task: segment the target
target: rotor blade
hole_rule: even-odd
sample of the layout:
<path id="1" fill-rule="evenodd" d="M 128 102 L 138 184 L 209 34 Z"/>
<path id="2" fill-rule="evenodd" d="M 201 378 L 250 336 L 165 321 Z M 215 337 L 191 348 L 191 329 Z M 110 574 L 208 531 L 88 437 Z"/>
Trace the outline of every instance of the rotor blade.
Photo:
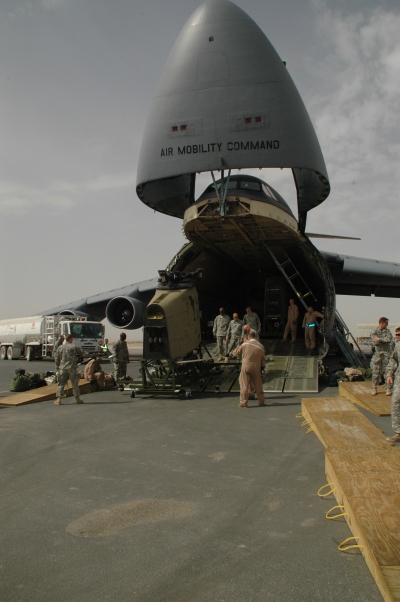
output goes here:
<path id="1" fill-rule="evenodd" d="M 310 233 L 306 232 L 305 235 L 310 238 L 314 238 L 335 239 L 356 240 L 361 240 L 360 238 L 341 236 L 332 235 L 315 233 Z"/>

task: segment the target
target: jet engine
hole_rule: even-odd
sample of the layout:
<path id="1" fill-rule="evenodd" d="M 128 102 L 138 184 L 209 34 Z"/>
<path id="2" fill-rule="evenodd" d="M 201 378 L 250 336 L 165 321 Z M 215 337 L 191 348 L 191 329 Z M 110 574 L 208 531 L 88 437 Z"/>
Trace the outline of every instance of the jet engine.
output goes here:
<path id="1" fill-rule="evenodd" d="M 113 298 L 108 304 L 106 308 L 106 317 L 111 324 L 117 328 L 129 330 L 137 329 L 143 325 L 144 314 L 146 305 L 137 299 L 125 296 L 119 296 Z"/>

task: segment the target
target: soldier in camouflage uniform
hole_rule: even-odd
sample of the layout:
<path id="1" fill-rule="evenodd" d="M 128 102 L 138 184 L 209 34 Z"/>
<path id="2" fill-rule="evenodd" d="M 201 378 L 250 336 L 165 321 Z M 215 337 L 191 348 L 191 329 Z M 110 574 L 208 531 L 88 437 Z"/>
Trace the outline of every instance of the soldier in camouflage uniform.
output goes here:
<path id="1" fill-rule="evenodd" d="M 393 338 L 388 326 L 388 319 L 382 316 L 379 320 L 378 327 L 371 331 L 370 337 L 373 345 L 375 347 L 375 351 L 372 357 L 370 366 L 372 370 L 372 395 L 377 395 L 377 387 L 379 383 L 379 379 L 380 375 L 385 375 L 385 371 L 391 355 L 393 351 Z M 391 395 L 391 386 L 388 385 L 386 393 L 387 395 Z"/>
<path id="2" fill-rule="evenodd" d="M 54 346 L 53 353 L 53 357 L 55 357 L 56 352 L 59 346 L 61 346 L 64 342 L 64 335 L 61 335 L 57 341 Z"/>
<path id="3" fill-rule="evenodd" d="M 256 332 L 256 340 L 259 340 L 259 334 L 261 331 L 261 322 L 259 316 L 254 312 L 253 312 L 251 307 L 246 307 L 246 313 L 243 319 L 243 327 L 247 325 Z M 245 332 L 243 328 L 242 335 L 243 340 Z"/>
<path id="4" fill-rule="evenodd" d="M 73 338 L 72 334 L 66 337 L 66 343 L 59 346 L 55 354 L 55 361 L 58 373 L 58 380 L 57 397 L 53 405 L 61 405 L 61 399 L 64 395 L 64 387 L 68 380 L 69 379 L 72 385 L 73 393 L 75 397 L 75 404 L 80 404 L 85 403 L 80 398 L 80 392 L 78 384 L 79 378 L 77 371 L 77 366 L 87 354 L 79 347 L 73 344 L 72 345 Z"/>
<path id="5" fill-rule="evenodd" d="M 122 379 L 126 377 L 127 368 L 127 364 L 129 361 L 129 354 L 128 347 L 126 341 L 126 334 L 121 332 L 120 336 L 120 340 L 113 344 L 112 349 L 112 357 L 114 365 L 114 371 L 113 373 L 115 380 Z"/>
<path id="6" fill-rule="evenodd" d="M 221 307 L 219 311 L 219 315 L 214 319 L 213 334 L 217 341 L 217 348 L 219 356 L 219 360 L 224 360 L 225 354 L 225 342 L 230 321 L 230 316 L 226 315 L 223 307 Z"/>
<path id="7" fill-rule="evenodd" d="M 226 336 L 227 349 L 226 354 L 228 355 L 235 349 L 239 346 L 242 335 L 242 330 L 243 322 L 239 318 L 238 314 L 234 312 L 233 319 L 230 323 L 227 331 Z"/>
<path id="8" fill-rule="evenodd" d="M 389 387 L 393 386 L 392 397 L 392 406 L 391 411 L 392 421 L 392 425 L 395 435 L 391 437 L 385 438 L 392 443 L 400 442 L 400 373 L 399 369 L 400 353 L 400 328 L 396 328 L 395 334 L 396 340 L 395 348 L 388 363 L 387 370 L 387 383 Z M 394 387 L 393 384 L 393 376 L 394 378 Z"/>

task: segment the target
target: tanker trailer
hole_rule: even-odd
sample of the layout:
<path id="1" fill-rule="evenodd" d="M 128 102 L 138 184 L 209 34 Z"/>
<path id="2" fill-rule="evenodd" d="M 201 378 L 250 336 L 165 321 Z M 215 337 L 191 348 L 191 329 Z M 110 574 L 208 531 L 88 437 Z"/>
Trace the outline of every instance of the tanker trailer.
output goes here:
<path id="1" fill-rule="evenodd" d="M 52 356 L 54 346 L 61 335 L 73 334 L 73 343 L 79 346 L 85 351 L 90 353 L 99 351 L 99 343 L 104 337 L 104 328 L 101 323 L 87 320 L 83 317 L 60 315 L 53 316 L 35 316 L 5 320 L 0 320 L 0 360 L 25 358 L 29 361 Z"/>

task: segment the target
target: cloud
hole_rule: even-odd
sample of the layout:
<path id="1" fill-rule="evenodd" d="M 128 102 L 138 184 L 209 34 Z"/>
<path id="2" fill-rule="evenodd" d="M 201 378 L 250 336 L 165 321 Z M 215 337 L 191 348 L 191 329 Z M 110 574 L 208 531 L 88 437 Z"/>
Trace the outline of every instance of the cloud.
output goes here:
<path id="1" fill-rule="evenodd" d="M 347 16 L 329 10 L 321 4 L 317 20 L 317 30 L 320 44 L 325 47 L 326 57 L 320 79 L 326 82 L 323 91 L 315 94 L 308 103 L 314 118 L 316 129 L 324 154 L 333 191 L 322 212 L 322 207 L 313 213 L 313 217 L 329 226 L 336 229 L 343 225 L 343 215 L 348 223 L 363 223 L 371 227 L 374 223 L 383 232 L 397 210 L 400 192 L 400 171 L 398 167 L 400 155 L 400 96 L 398 83 L 400 79 L 400 13 L 377 9 L 366 16 L 359 14 Z"/>
<path id="2" fill-rule="evenodd" d="M 129 174 L 106 174 L 96 179 L 81 183 L 73 183 L 65 181 L 55 181 L 42 188 L 38 188 L 6 181 L 0 181 L 0 214 L 20 214 L 25 213 L 40 205 L 50 206 L 54 209 L 67 209 L 85 201 L 91 201 L 94 193 L 103 192 L 131 187 L 135 183 L 136 173 Z"/>
<path id="3" fill-rule="evenodd" d="M 43 8 L 48 9 L 55 9 L 67 4 L 67 0 L 40 0 L 40 3 Z"/>

